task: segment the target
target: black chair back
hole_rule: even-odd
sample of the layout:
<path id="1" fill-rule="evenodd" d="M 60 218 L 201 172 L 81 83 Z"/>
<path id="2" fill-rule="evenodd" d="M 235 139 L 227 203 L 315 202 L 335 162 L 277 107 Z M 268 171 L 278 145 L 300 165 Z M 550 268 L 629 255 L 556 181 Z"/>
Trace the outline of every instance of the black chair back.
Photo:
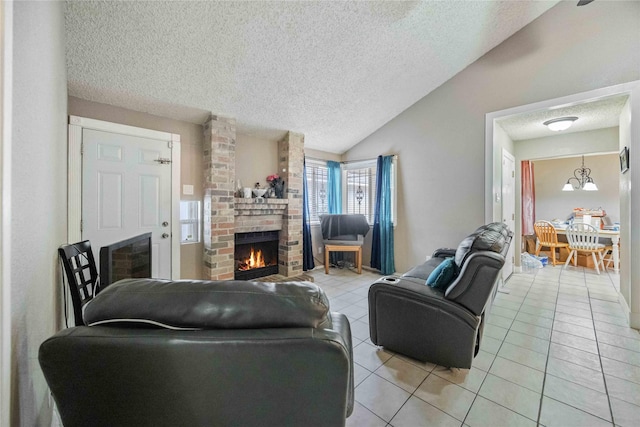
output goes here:
<path id="1" fill-rule="evenodd" d="M 62 262 L 70 289 L 71 298 L 73 304 L 75 321 L 76 326 L 84 325 L 82 314 L 82 307 L 91 300 L 98 291 L 98 274 L 96 265 L 89 240 L 62 246 L 58 250 L 59 256 Z"/>

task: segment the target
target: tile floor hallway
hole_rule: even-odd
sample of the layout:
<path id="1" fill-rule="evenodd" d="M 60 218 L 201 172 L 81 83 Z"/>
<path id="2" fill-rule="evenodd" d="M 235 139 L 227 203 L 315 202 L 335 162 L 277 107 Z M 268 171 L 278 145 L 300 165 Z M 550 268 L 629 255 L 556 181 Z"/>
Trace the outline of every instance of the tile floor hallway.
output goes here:
<path id="1" fill-rule="evenodd" d="M 360 275 L 349 269 L 331 269 L 327 276 L 321 266 L 311 273 L 330 298 L 332 310 L 341 312 L 349 317 L 353 336 L 356 388 L 354 413 L 347 421 L 347 426 L 536 426 L 631 426 L 640 424 L 640 334 L 626 325 L 616 291 L 618 276 L 606 273 L 596 275 L 594 270 L 577 267 L 546 266 L 532 274 L 513 274 L 506 284 L 510 294 L 498 293 L 487 319 L 480 352 L 469 370 L 450 369 L 427 363 L 421 363 L 374 346 L 369 340 L 367 294 L 369 285 L 380 276 L 367 271 Z"/>

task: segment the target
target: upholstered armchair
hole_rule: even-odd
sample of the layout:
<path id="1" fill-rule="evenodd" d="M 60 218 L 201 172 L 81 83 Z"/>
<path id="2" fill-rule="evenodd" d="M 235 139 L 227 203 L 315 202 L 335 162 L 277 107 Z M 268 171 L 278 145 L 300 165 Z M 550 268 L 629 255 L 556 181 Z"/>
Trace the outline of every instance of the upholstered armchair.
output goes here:
<path id="1" fill-rule="evenodd" d="M 350 326 L 345 315 L 330 312 L 328 299 L 319 287 L 310 282 L 258 283 L 239 281 L 176 281 L 145 279 L 128 279 L 110 285 L 84 307 L 85 325 L 62 330 L 40 346 L 39 361 L 65 426 L 136 426 L 342 426 L 353 409 L 353 368 Z"/>
<path id="2" fill-rule="evenodd" d="M 479 228 L 461 242 L 456 249 L 442 248 L 435 251 L 429 260 L 399 277 L 383 277 L 371 285 L 368 296 L 369 310 L 370 340 L 375 344 L 422 361 L 431 362 L 447 367 L 470 368 L 474 358 L 481 346 L 485 312 L 490 305 L 495 294 L 497 283 L 513 234 L 503 223 L 492 223 Z M 450 263 L 458 272 L 444 283 L 434 287 L 427 285 L 432 274 L 443 263 Z"/>

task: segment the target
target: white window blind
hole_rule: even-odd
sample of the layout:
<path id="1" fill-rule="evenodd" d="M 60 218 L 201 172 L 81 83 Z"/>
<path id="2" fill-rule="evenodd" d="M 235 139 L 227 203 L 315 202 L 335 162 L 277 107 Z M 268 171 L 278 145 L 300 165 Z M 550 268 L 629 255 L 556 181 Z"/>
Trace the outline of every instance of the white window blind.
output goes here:
<path id="1" fill-rule="evenodd" d="M 310 215 L 310 222 L 315 223 L 319 222 L 319 216 L 328 213 L 327 186 L 327 182 L 328 168 L 326 167 L 326 163 L 322 163 L 308 160 L 306 164 L 307 180 L 308 199 Z"/>

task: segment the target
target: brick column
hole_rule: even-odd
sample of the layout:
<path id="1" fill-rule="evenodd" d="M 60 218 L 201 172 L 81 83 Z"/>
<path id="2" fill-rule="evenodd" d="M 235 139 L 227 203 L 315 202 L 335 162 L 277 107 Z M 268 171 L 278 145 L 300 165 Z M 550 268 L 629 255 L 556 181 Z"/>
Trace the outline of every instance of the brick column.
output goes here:
<path id="1" fill-rule="evenodd" d="M 303 245 L 302 228 L 302 204 L 303 182 L 304 138 L 303 134 L 288 132 L 286 136 L 278 142 L 279 166 L 279 174 L 283 177 L 286 187 L 285 195 L 288 200 L 288 205 L 283 220 L 283 227 L 280 233 L 279 252 L 279 274 L 289 277 L 298 275 L 302 272 L 303 264 L 303 258 L 302 249 Z"/>
<path id="2" fill-rule="evenodd" d="M 234 210 L 235 164 L 236 124 L 235 119 L 211 115 L 204 127 L 204 223 L 204 263 L 203 276 L 209 280 L 226 280 L 234 278 Z"/>

